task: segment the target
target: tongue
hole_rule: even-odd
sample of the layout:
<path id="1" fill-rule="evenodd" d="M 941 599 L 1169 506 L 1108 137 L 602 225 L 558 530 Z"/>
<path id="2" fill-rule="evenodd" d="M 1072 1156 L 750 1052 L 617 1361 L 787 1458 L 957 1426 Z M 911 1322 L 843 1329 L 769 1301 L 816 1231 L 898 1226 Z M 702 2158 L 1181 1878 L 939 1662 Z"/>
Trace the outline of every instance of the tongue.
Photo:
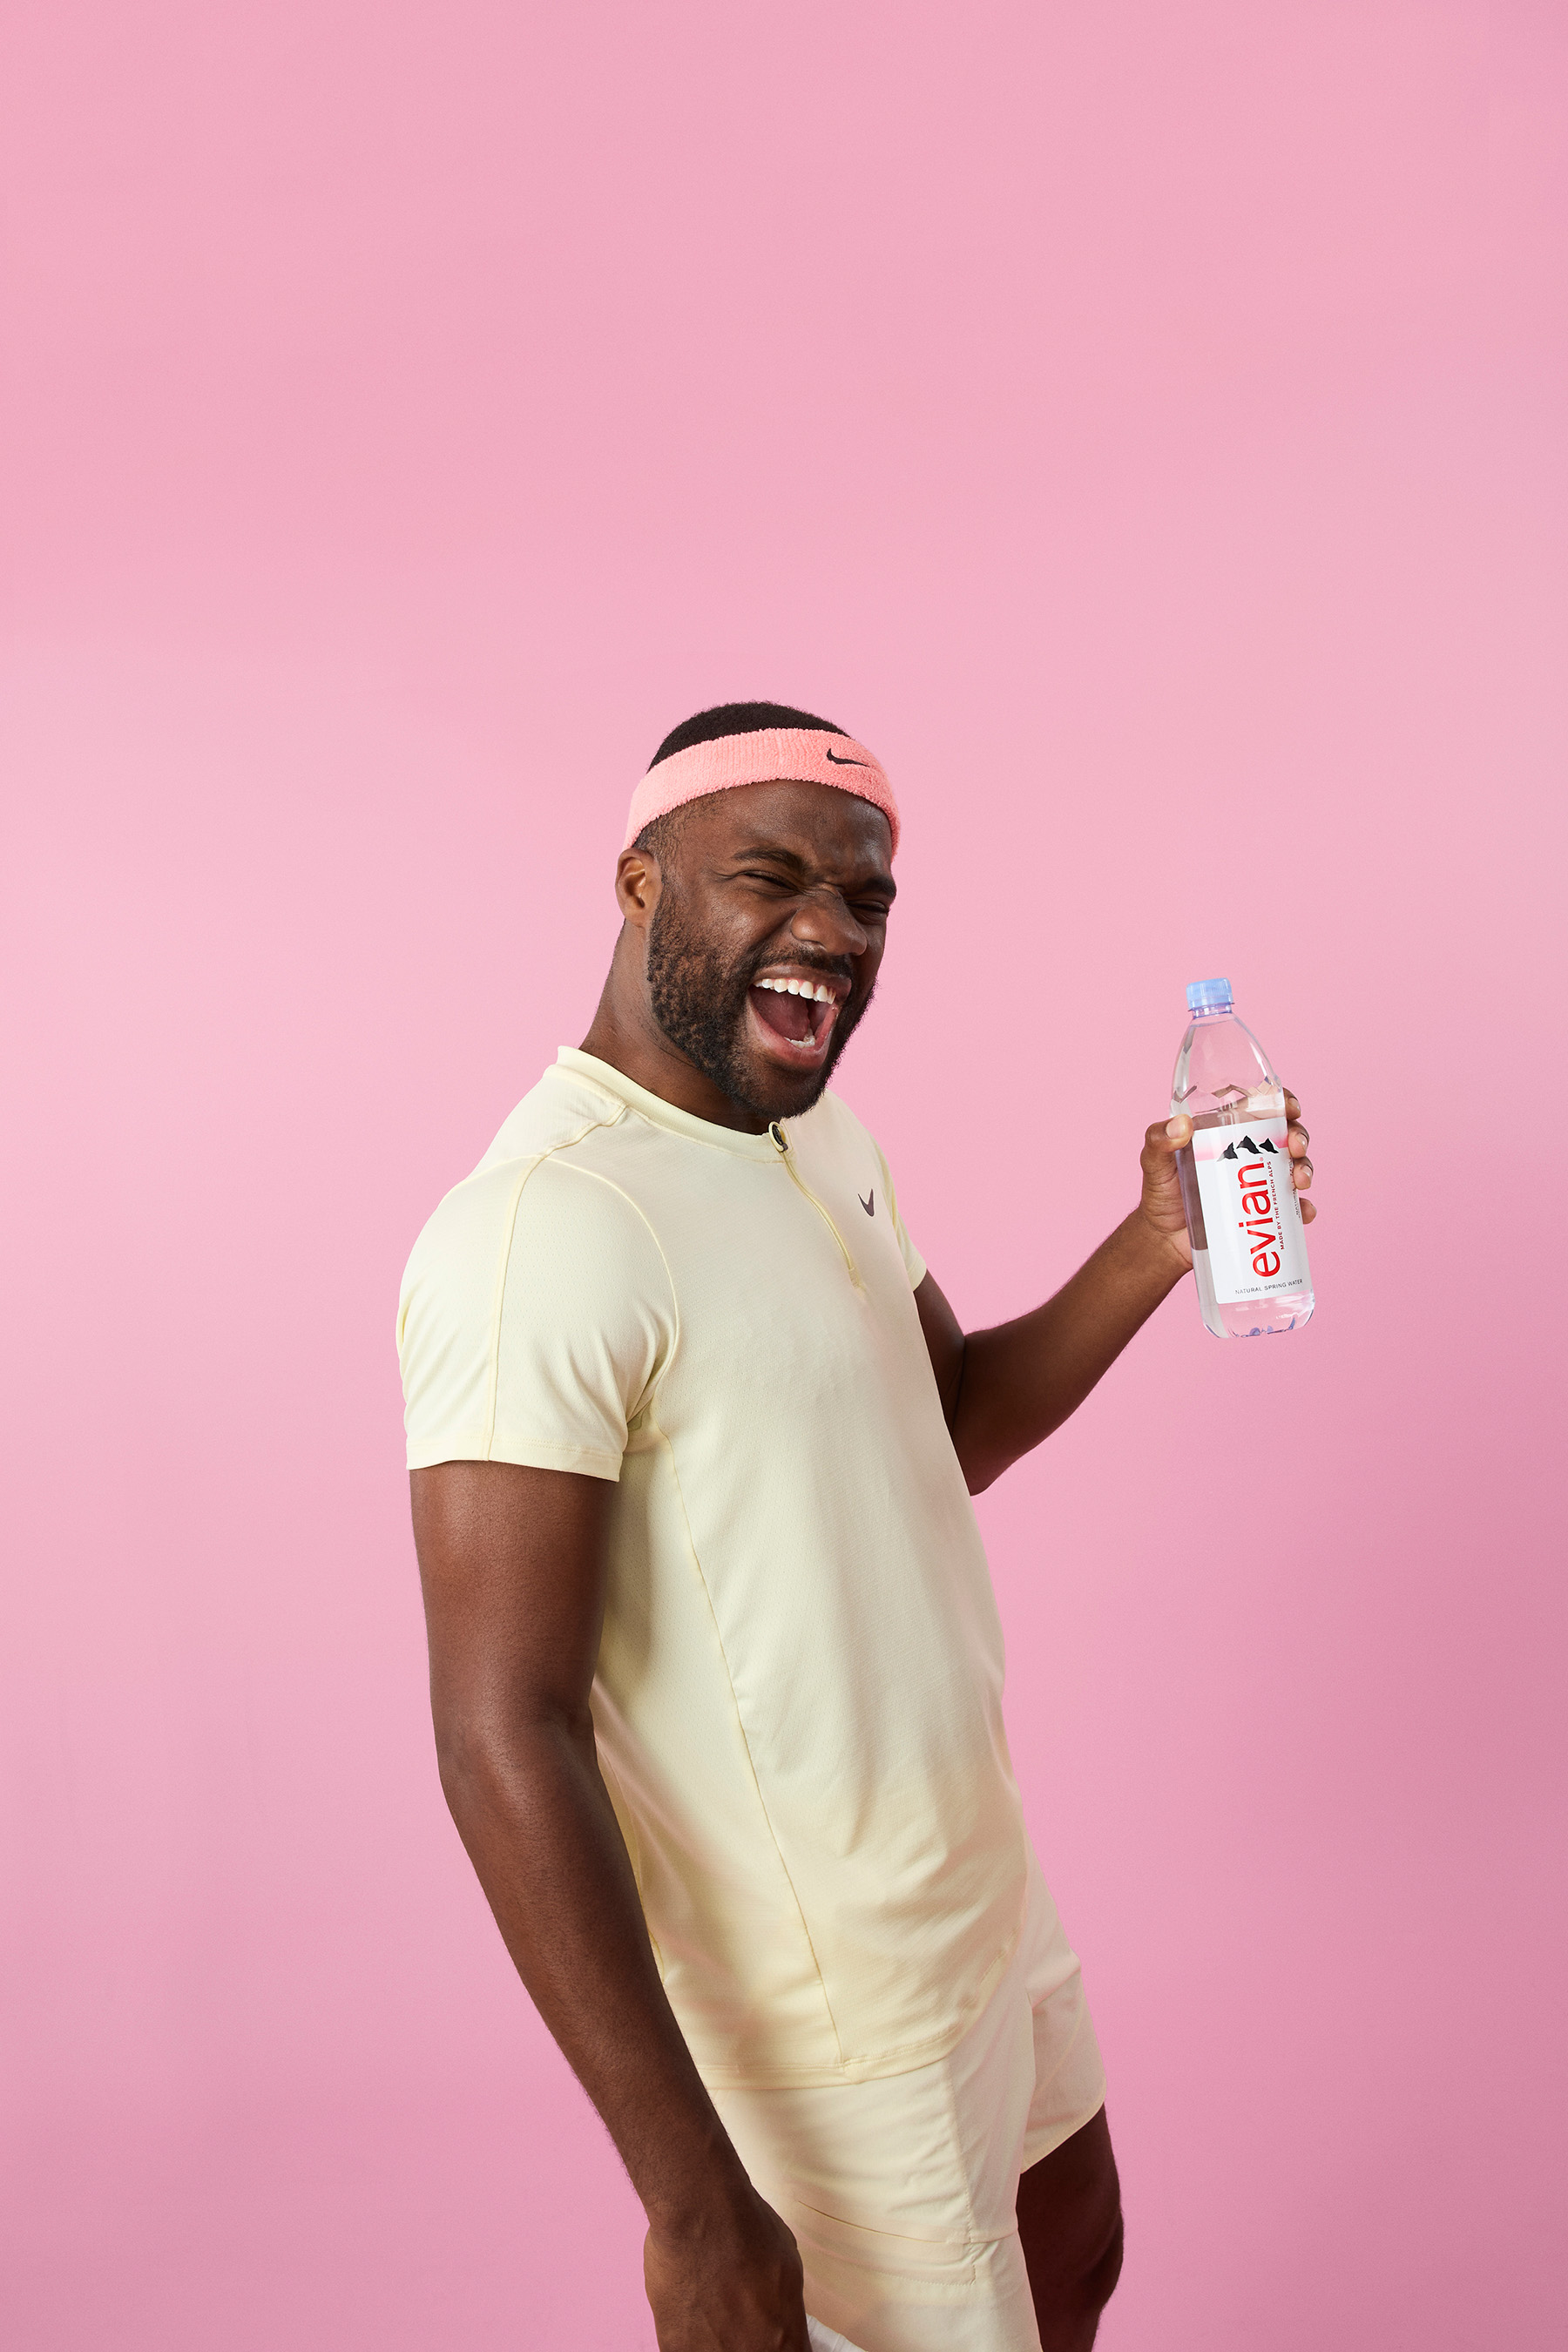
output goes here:
<path id="1" fill-rule="evenodd" d="M 768 990 L 752 990 L 752 998 L 761 1019 L 777 1033 L 795 1042 L 804 1042 L 815 1036 L 814 1003 L 809 1001 Z"/>

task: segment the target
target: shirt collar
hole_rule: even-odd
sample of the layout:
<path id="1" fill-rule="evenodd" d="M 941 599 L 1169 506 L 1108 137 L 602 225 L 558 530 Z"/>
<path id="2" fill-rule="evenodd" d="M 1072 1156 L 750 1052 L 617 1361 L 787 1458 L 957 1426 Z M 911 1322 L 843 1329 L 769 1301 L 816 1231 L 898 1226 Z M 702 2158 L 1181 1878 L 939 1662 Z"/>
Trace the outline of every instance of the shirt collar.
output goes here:
<path id="1" fill-rule="evenodd" d="M 693 1140 L 760 1162 L 776 1162 L 780 1155 L 768 1132 L 753 1135 L 699 1118 L 634 1082 L 618 1069 L 594 1055 L 568 1046 L 559 1047 L 557 1064 L 598 1087 L 656 1125 Z"/>

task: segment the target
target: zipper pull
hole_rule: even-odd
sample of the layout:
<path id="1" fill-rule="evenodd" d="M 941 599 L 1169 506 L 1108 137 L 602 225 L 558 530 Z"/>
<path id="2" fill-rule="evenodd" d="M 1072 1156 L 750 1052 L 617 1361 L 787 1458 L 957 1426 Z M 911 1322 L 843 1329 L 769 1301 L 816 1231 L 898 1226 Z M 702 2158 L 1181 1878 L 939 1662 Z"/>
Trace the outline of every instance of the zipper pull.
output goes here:
<path id="1" fill-rule="evenodd" d="M 856 1291 L 864 1294 L 865 1287 L 849 1250 L 831 1214 L 809 1187 L 790 1154 L 791 1148 L 782 1123 L 776 1120 L 770 1123 L 767 1131 L 795 1188 L 816 1211 L 830 1232 L 843 1257 L 850 1280 Z"/>

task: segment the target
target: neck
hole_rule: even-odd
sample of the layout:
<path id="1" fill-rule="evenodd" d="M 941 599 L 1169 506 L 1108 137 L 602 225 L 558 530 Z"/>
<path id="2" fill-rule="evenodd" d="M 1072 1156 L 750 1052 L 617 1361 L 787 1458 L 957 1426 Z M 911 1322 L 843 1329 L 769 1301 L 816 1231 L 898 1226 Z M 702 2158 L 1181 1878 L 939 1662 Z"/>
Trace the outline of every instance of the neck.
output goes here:
<path id="1" fill-rule="evenodd" d="M 643 1088 L 697 1118 L 737 1131 L 756 1134 L 765 1132 L 767 1122 L 736 1103 L 670 1042 L 653 1017 L 638 955 L 635 971 L 626 950 L 627 934 L 622 935 L 592 1024 L 580 1049 L 599 1058 Z"/>

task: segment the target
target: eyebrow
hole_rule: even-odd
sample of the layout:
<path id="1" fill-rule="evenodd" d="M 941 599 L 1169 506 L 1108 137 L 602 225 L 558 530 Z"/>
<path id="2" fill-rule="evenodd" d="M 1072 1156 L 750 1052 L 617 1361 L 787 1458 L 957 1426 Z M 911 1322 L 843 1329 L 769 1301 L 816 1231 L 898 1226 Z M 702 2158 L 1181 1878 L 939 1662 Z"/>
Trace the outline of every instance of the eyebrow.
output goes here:
<path id="1" fill-rule="evenodd" d="M 797 853 L 773 843 L 763 842 L 738 848 L 731 852 L 727 862 L 736 864 L 763 859 L 783 866 L 803 881 L 809 881 L 811 870 L 806 861 Z M 847 892 L 873 889 L 887 897 L 889 902 L 897 896 L 897 887 L 890 874 L 875 869 L 868 877 L 839 886 Z"/>

